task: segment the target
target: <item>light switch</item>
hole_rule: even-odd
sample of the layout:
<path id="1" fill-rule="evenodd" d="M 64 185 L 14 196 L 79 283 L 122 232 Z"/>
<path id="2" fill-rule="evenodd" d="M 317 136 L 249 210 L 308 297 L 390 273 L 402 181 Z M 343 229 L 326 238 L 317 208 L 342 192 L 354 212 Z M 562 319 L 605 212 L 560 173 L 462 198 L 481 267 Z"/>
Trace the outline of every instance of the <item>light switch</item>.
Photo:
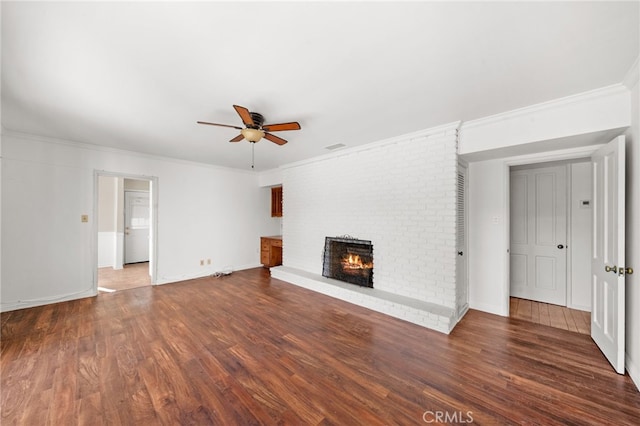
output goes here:
<path id="1" fill-rule="evenodd" d="M 82 223 L 86 223 L 90 220 L 89 219 L 88 215 L 84 214 L 82 215 L 81 216 L 81 221 Z"/>

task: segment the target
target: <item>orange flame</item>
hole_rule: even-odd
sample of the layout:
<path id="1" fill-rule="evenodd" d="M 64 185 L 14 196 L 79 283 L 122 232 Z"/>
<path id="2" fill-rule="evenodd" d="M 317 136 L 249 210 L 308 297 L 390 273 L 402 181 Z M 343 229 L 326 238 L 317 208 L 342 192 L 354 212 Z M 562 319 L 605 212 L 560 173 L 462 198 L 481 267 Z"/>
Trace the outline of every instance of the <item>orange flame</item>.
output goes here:
<path id="1" fill-rule="evenodd" d="M 342 262 L 343 268 L 348 269 L 369 269 L 373 268 L 373 262 L 363 262 L 360 256 L 349 253 L 348 255 L 343 258 Z"/>

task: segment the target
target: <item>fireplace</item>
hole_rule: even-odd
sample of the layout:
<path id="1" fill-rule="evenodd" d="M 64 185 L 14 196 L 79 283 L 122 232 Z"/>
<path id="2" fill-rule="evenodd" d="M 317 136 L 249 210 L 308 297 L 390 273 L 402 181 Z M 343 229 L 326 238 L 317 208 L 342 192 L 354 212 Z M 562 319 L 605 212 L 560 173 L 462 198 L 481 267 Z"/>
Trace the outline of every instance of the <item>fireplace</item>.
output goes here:
<path id="1" fill-rule="evenodd" d="M 373 288 L 373 247 L 371 241 L 361 240 L 348 236 L 343 236 L 339 237 L 326 237 L 323 260 L 323 276 L 366 287 Z"/>

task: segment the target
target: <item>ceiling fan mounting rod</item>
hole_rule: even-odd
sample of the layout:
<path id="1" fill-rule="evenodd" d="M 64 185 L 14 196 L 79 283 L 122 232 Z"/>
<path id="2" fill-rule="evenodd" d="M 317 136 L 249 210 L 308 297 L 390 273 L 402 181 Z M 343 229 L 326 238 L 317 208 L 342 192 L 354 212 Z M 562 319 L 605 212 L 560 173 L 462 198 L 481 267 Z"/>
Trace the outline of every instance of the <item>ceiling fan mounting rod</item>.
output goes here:
<path id="1" fill-rule="evenodd" d="M 258 113 L 254 112 L 249 113 L 253 121 L 253 125 L 247 124 L 247 127 L 258 129 L 260 129 L 264 123 L 264 116 Z"/>

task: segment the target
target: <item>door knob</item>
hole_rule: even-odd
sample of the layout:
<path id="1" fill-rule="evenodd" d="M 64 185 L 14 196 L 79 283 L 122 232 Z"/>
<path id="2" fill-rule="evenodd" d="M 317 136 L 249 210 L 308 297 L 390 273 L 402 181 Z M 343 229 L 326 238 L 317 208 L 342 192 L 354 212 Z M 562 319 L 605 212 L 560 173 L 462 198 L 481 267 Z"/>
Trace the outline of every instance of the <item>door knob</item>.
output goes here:
<path id="1" fill-rule="evenodd" d="M 623 268 L 621 266 L 618 270 L 619 275 L 629 275 L 633 274 L 633 268 L 627 267 L 628 268 Z"/>
<path id="2" fill-rule="evenodd" d="M 463 256 L 463 251 L 459 251 L 456 253 L 460 256 Z"/>
<path id="3" fill-rule="evenodd" d="M 564 245 L 560 244 L 558 244 L 557 247 L 559 249 L 563 249 L 564 247 Z"/>
<path id="4" fill-rule="evenodd" d="M 606 272 L 610 272 L 617 273 L 617 267 L 615 265 L 612 267 L 605 265 L 605 270 Z"/>

